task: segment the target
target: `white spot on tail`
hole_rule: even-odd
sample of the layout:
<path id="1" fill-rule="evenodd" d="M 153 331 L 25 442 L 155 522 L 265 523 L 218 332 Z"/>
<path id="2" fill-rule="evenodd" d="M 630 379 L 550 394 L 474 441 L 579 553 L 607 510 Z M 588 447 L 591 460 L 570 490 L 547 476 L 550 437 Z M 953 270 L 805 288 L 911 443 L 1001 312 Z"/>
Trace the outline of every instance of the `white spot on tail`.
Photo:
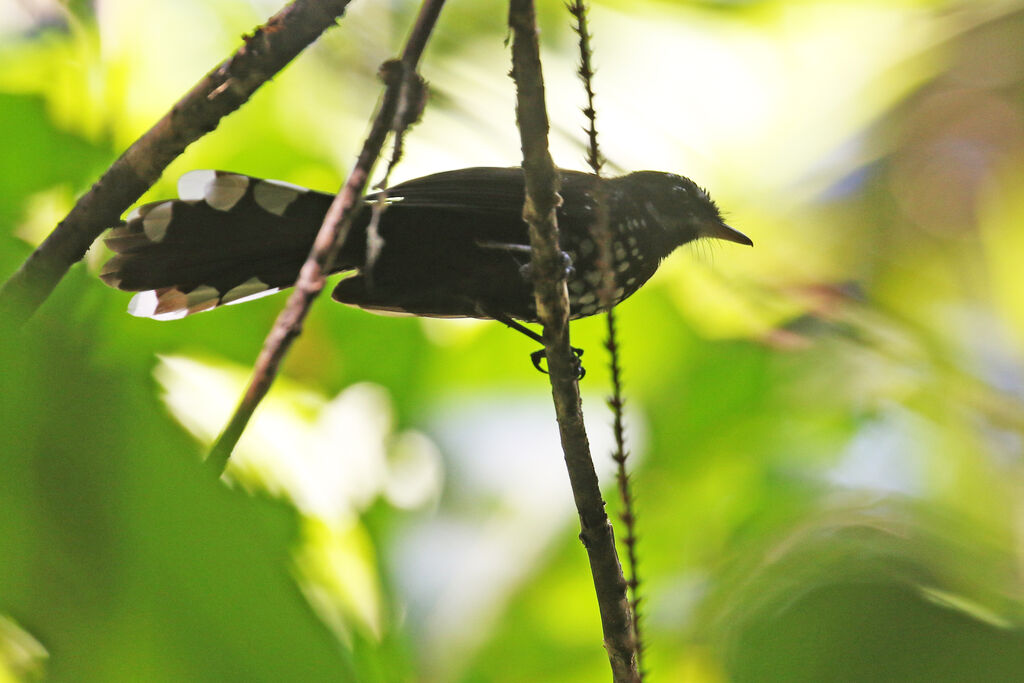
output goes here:
<path id="1" fill-rule="evenodd" d="M 152 290 L 147 290 L 135 294 L 130 301 L 127 309 L 129 314 L 139 317 L 149 317 L 153 315 L 158 305 L 158 298 L 156 292 Z"/>
<path id="2" fill-rule="evenodd" d="M 220 302 L 220 294 L 218 290 L 210 286 L 203 285 L 188 293 L 186 300 L 188 313 L 195 313 L 215 307 Z"/>
<path id="3" fill-rule="evenodd" d="M 227 173 L 215 173 L 214 179 L 206 185 L 204 198 L 207 204 L 218 211 L 227 211 L 233 208 L 244 195 L 249 185 L 250 180 L 247 176 Z"/>
<path id="4" fill-rule="evenodd" d="M 143 226 L 143 230 L 147 238 L 152 242 L 157 243 L 163 240 L 172 217 L 172 210 L 173 202 L 167 201 L 155 206 L 144 214 L 142 218 Z"/>
<path id="5" fill-rule="evenodd" d="M 179 199 L 190 201 L 206 200 L 207 187 L 216 180 L 217 176 L 216 172 L 212 170 L 195 170 L 182 175 L 179 179 L 177 187 Z"/>
<path id="6" fill-rule="evenodd" d="M 258 278 L 254 277 L 241 284 L 231 289 L 221 297 L 221 303 L 229 305 L 249 301 L 273 294 L 281 290 L 277 287 L 271 288 L 265 283 L 261 281 Z"/>
<path id="7" fill-rule="evenodd" d="M 254 199 L 264 210 L 276 215 L 282 216 L 290 204 L 301 194 L 308 192 L 306 188 L 280 181 L 261 180 L 257 182 L 254 188 Z"/>
<path id="8" fill-rule="evenodd" d="M 187 294 L 174 287 L 139 292 L 129 301 L 128 312 L 135 317 L 148 317 L 155 320 L 177 320 L 193 313 L 204 311 L 216 307 L 221 299 L 219 293 L 215 288 L 208 286 L 200 286 Z"/>
<path id="9" fill-rule="evenodd" d="M 136 294 L 128 304 L 128 313 L 137 317 L 146 317 L 158 320 L 173 320 L 182 318 L 189 314 L 187 308 L 181 308 L 159 312 L 161 305 L 160 298 L 155 290 L 148 290 Z"/>
<path id="10" fill-rule="evenodd" d="M 224 304 L 231 305 L 251 301 L 275 294 L 282 290 L 280 287 L 273 287 L 264 291 L 258 292 L 229 301 L 223 301 Z"/>

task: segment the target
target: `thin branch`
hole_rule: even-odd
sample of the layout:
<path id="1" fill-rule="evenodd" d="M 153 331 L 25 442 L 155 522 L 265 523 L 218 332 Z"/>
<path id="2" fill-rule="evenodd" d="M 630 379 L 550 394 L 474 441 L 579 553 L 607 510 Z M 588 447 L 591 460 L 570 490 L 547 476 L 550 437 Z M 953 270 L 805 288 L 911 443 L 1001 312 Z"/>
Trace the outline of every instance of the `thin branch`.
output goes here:
<path id="1" fill-rule="evenodd" d="M 645 643 L 643 638 L 640 585 L 641 581 L 638 566 L 635 504 L 627 462 L 630 454 L 625 445 L 624 411 L 625 401 L 623 395 L 615 316 L 610 309 L 607 315 L 607 333 L 606 348 L 609 352 L 612 389 L 612 395 L 607 402 L 613 413 L 613 430 L 615 442 L 615 450 L 611 457 L 616 464 L 616 480 L 622 506 L 622 510 L 619 516 L 625 528 L 625 535 L 622 542 L 626 550 L 628 584 L 633 621 L 633 629 L 637 650 L 637 665 L 641 680 L 644 676 L 643 661 Z"/>
<path id="2" fill-rule="evenodd" d="M 548 151 L 547 138 L 549 126 L 545 105 L 535 12 L 532 0 L 510 0 L 509 23 L 513 37 L 513 75 L 517 90 L 517 118 L 521 136 L 526 192 L 524 217 L 529 224 L 537 310 L 544 327 L 544 337 L 553 396 L 567 468 L 581 523 L 580 537 L 587 551 L 599 605 L 605 642 L 615 682 L 639 682 L 626 586 L 616 552 L 612 528 L 606 514 L 584 427 L 574 359 L 569 350 L 568 301 L 564 269 L 558 244 L 556 210 L 560 200 L 557 194 L 557 173 Z"/>
<path id="3" fill-rule="evenodd" d="M 221 119 L 244 104 L 250 96 L 342 16 L 350 0 L 294 0 L 244 39 L 243 45 L 230 57 L 212 70 L 186 94 L 150 129 L 131 145 L 78 201 L 66 217 L 0 289 L 0 313 L 17 325 L 24 323 L 43 303 L 72 265 L 81 259 L 98 236 L 107 228 L 118 224 L 122 213 L 156 182 L 165 168 L 193 142 L 216 128 Z"/>
<path id="4" fill-rule="evenodd" d="M 252 379 L 229 423 L 212 448 L 206 463 L 217 473 L 222 473 L 235 446 L 259 403 L 269 390 L 283 357 L 299 334 L 310 307 L 322 290 L 338 251 L 346 239 L 373 168 L 378 160 L 387 137 L 393 129 L 399 134 L 419 117 L 419 108 L 423 102 L 423 85 L 416 74 L 416 68 L 445 0 L 425 0 L 406 44 L 401 59 L 388 61 L 382 66 L 381 75 L 386 84 L 386 89 L 354 168 L 328 210 L 308 257 L 299 274 L 294 290 L 267 337 L 255 364 Z"/>
<path id="5" fill-rule="evenodd" d="M 600 176 L 605 160 L 599 149 L 596 125 L 595 95 L 592 85 L 594 71 L 592 65 L 592 49 L 590 43 L 591 36 L 587 24 L 587 15 L 588 9 L 583 0 L 575 0 L 566 6 L 576 20 L 575 31 L 579 37 L 580 65 L 577 72 L 583 84 L 587 98 L 587 107 L 582 110 L 587 119 L 588 151 L 587 161 L 596 175 Z"/>
<path id="6" fill-rule="evenodd" d="M 615 311 L 609 307 L 606 315 L 607 331 L 606 348 L 609 352 L 612 394 L 607 402 L 613 413 L 613 428 L 615 447 L 612 457 L 616 465 L 616 480 L 622 506 L 620 517 L 626 531 L 622 543 L 626 550 L 628 582 L 633 630 L 636 645 L 637 669 L 641 679 L 644 675 L 643 665 L 644 643 L 642 632 L 641 596 L 639 592 L 640 580 L 637 555 L 636 517 L 631 481 L 627 468 L 628 453 L 625 444 L 623 381 L 620 364 Z M 605 159 L 599 150 L 593 77 L 591 37 L 587 20 L 588 8 L 583 0 L 574 0 L 566 6 L 576 20 L 575 30 L 579 38 L 580 63 L 578 74 L 584 86 L 587 102 L 583 112 L 587 120 L 588 151 L 587 160 L 595 175 L 600 176 Z M 599 196 L 596 227 L 603 271 L 602 301 L 609 302 L 614 283 L 614 266 L 608 222 L 606 196 Z"/>

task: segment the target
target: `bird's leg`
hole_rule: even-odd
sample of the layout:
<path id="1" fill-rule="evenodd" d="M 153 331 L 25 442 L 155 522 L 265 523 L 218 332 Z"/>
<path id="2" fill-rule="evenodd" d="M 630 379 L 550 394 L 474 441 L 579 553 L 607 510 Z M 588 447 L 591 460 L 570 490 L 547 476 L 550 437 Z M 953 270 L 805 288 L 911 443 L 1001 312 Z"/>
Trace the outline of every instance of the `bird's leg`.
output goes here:
<path id="1" fill-rule="evenodd" d="M 512 329 L 525 335 L 543 345 L 544 341 L 541 335 L 506 315 L 489 311 L 483 313 Z M 570 349 L 574 355 L 574 362 L 577 381 L 583 379 L 586 373 L 581 361 L 583 349 L 570 346 Z M 547 374 L 547 370 L 542 367 L 541 360 L 546 358 L 546 350 L 543 348 L 530 354 L 534 367 L 541 372 Z"/>

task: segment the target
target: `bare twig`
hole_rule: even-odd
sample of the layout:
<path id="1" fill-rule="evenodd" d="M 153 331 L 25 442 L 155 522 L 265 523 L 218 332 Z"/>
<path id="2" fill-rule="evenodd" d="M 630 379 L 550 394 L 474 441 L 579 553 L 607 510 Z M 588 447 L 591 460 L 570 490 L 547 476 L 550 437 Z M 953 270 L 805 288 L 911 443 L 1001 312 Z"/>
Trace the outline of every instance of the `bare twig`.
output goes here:
<path id="1" fill-rule="evenodd" d="M 26 321 L 45 300 L 71 266 L 80 259 L 103 230 L 119 223 L 121 214 L 159 178 L 164 169 L 194 141 L 216 128 L 220 120 L 246 102 L 252 94 L 342 16 L 350 0 L 295 0 L 246 37 L 242 46 L 230 57 L 207 74 L 150 129 L 131 145 L 77 202 L 70 212 L 0 290 L 0 312 L 17 326 Z"/>
<path id="2" fill-rule="evenodd" d="M 615 682 L 638 681 L 635 648 L 625 581 L 617 557 L 612 528 L 606 514 L 584 427 L 574 361 L 569 348 L 568 300 L 563 263 L 559 252 L 556 215 L 558 175 L 548 151 L 547 138 L 549 126 L 546 112 L 535 13 L 532 0 L 510 0 L 509 23 L 513 37 L 513 75 L 517 89 L 517 115 L 523 150 L 523 164 L 526 186 L 524 217 L 529 224 L 537 310 L 544 327 L 544 338 L 555 408 L 570 481 L 581 522 L 580 538 L 587 550 L 599 604 L 605 642 Z"/>
<path id="3" fill-rule="evenodd" d="M 387 86 L 355 166 L 327 212 L 309 255 L 301 270 L 293 292 L 268 335 L 255 365 L 251 381 L 228 425 L 215 443 L 207 462 L 217 474 L 223 471 L 234 447 L 259 403 L 269 390 L 280 363 L 290 346 L 298 336 L 310 307 L 323 288 L 339 248 L 344 243 L 373 168 L 378 159 L 389 132 L 396 129 L 400 134 L 416 117 L 403 114 L 422 104 L 422 84 L 415 73 L 418 63 L 445 0 L 425 0 L 406 44 L 401 59 L 388 61 L 380 70 Z"/>
<path id="4" fill-rule="evenodd" d="M 636 517 L 631 482 L 626 465 L 629 454 L 625 446 L 623 385 L 620 365 L 615 313 L 613 308 L 609 308 L 606 315 L 607 329 L 606 349 L 609 353 L 612 390 L 608 403 L 613 413 L 613 430 L 615 441 L 615 450 L 612 457 L 616 465 L 617 486 L 622 504 L 620 516 L 626 531 L 622 543 L 626 550 L 628 581 L 633 629 L 636 646 L 637 668 L 641 680 L 644 676 L 643 665 L 644 643 L 642 636 L 639 587 L 640 583 L 637 556 Z M 588 105 L 582 110 L 588 122 L 586 130 L 589 142 L 587 160 L 595 175 L 600 176 L 605 161 L 599 149 L 596 121 L 595 95 L 593 87 L 592 46 L 587 20 L 588 8 L 583 0 L 574 0 L 566 6 L 576 20 L 575 30 L 579 37 L 580 63 L 578 74 L 584 86 Z M 601 295 L 604 302 L 609 302 L 614 285 L 614 266 L 608 222 L 606 196 L 598 197 L 598 209 L 595 230 L 598 240 L 604 274 Z"/>

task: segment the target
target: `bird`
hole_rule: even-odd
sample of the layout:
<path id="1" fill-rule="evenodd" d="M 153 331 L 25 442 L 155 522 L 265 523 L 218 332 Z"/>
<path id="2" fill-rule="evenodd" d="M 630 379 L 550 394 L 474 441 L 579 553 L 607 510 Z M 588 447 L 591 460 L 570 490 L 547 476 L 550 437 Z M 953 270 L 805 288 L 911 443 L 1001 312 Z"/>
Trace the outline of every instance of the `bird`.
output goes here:
<path id="1" fill-rule="evenodd" d="M 404 182 L 364 197 L 346 240 L 340 247 L 332 271 L 350 273 L 333 288 L 333 300 L 374 312 L 399 315 L 495 319 L 539 341 L 542 337 L 522 324 L 539 322 L 530 274 L 530 240 L 523 214 L 525 194 L 522 168 L 476 167 L 441 172 Z M 104 242 L 115 254 L 101 270 L 100 278 L 111 287 L 135 292 L 127 311 L 136 316 L 170 320 L 271 294 L 294 284 L 334 196 L 288 183 L 222 171 L 200 170 L 184 174 L 178 182 L 178 198 L 140 205 L 108 232 Z M 752 246 L 753 240 L 726 224 L 718 207 L 705 190 L 686 177 L 666 172 L 640 171 L 613 178 L 560 169 L 559 244 L 565 259 L 571 320 L 605 311 L 629 297 L 653 276 L 662 261 L 679 246 L 700 238 L 712 238 Z M 596 227 L 603 212 L 606 217 L 607 251 L 603 251 Z M 373 205 L 385 204 L 375 227 L 377 239 L 369 238 Z M 610 266 L 601 266 L 603 252 L 611 257 Z"/>

